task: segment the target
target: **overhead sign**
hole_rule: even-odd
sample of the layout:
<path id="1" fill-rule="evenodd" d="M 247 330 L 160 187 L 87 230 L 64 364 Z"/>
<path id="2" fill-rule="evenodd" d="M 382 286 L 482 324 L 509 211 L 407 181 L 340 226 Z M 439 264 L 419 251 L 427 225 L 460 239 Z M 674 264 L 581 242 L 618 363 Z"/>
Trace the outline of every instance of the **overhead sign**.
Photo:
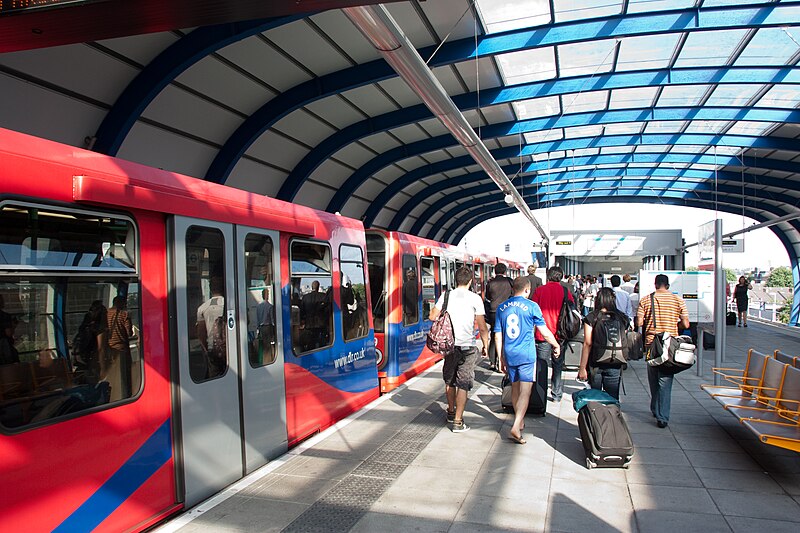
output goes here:
<path id="1" fill-rule="evenodd" d="M 699 253 L 699 263 L 704 264 L 709 263 L 713 264 L 715 251 L 715 242 L 714 238 L 715 234 L 715 222 L 713 220 L 699 226 L 698 231 Z"/>
<path id="2" fill-rule="evenodd" d="M 648 295 L 655 291 L 655 277 L 659 274 L 664 274 L 668 276 L 670 285 L 669 291 L 683 298 L 686 304 L 690 322 L 713 323 L 714 295 L 714 273 L 709 271 L 668 271 L 664 270 L 656 271 L 641 270 L 639 274 L 640 302 L 649 297 Z"/>
<path id="3" fill-rule="evenodd" d="M 723 252 L 736 253 L 744 253 L 744 239 L 723 239 L 722 246 Z"/>

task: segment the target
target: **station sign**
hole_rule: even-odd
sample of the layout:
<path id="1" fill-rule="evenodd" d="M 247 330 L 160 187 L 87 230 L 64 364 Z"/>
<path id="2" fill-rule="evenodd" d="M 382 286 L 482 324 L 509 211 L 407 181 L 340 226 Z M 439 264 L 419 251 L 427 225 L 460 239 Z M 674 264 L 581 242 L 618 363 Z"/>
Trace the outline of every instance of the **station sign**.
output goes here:
<path id="1" fill-rule="evenodd" d="M 683 271 L 651 270 L 639 270 L 640 302 L 645 300 L 655 289 L 655 277 L 659 274 L 664 274 L 668 276 L 670 284 L 669 291 L 683 298 L 686 304 L 690 322 L 713 323 L 714 295 L 714 273 L 710 271 Z"/>
<path id="2" fill-rule="evenodd" d="M 744 253 L 744 239 L 723 239 L 722 246 L 723 252 L 734 253 Z"/>

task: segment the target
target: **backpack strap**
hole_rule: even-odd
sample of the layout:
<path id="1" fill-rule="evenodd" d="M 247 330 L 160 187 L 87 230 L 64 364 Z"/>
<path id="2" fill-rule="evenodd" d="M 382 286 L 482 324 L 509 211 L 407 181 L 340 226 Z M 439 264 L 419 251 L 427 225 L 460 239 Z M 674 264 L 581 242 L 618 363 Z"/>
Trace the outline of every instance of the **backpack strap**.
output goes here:
<path id="1" fill-rule="evenodd" d="M 446 290 L 443 304 L 442 313 L 444 313 L 447 309 L 449 297 L 450 290 Z"/>

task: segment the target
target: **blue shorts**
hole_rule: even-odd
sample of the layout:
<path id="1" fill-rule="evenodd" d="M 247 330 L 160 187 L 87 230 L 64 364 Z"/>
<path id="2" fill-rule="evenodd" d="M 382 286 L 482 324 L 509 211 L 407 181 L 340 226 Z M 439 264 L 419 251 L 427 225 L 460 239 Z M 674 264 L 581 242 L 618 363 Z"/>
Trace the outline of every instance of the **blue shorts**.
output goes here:
<path id="1" fill-rule="evenodd" d="M 530 363 L 524 363 L 520 365 L 512 366 L 507 366 L 510 381 L 513 383 L 518 381 L 523 382 L 534 382 L 535 361 Z"/>

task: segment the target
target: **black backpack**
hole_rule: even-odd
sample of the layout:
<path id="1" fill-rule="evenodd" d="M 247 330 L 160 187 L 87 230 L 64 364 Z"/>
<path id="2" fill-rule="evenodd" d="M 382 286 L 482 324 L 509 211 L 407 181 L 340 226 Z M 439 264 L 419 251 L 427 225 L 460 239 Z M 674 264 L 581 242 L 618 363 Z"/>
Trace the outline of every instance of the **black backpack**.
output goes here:
<path id="1" fill-rule="evenodd" d="M 568 290 L 562 286 L 564 293 L 562 304 L 558 317 L 556 334 L 559 341 L 563 342 L 573 339 L 579 332 L 582 325 L 582 317 L 575 306 L 574 302 L 569 301 Z"/>
<path id="2" fill-rule="evenodd" d="M 627 329 L 627 319 L 618 313 L 609 313 L 601 312 L 592 330 L 592 351 L 594 364 L 626 364 L 629 350 L 626 333 Z"/>

